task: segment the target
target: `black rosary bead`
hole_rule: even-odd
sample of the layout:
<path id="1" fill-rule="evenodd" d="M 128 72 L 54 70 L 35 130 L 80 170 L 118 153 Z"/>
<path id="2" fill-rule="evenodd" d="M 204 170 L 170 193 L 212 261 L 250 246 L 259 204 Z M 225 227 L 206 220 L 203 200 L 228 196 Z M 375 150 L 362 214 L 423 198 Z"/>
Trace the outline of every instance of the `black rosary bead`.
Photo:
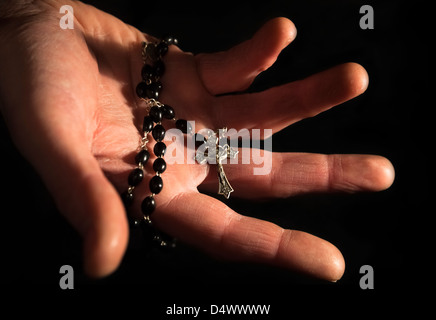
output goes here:
<path id="1" fill-rule="evenodd" d="M 146 149 L 142 150 L 135 156 L 135 160 L 137 164 L 142 164 L 144 166 L 147 162 L 150 156 L 150 154 Z"/>
<path id="2" fill-rule="evenodd" d="M 166 147 L 165 143 L 161 142 L 157 142 L 154 147 L 153 150 L 154 154 L 158 157 L 163 157 L 166 151 Z"/>
<path id="3" fill-rule="evenodd" d="M 167 119 L 174 119 L 175 115 L 175 111 L 174 110 L 171 106 L 167 105 L 164 105 L 160 108 L 162 109 L 163 117 Z"/>
<path id="4" fill-rule="evenodd" d="M 190 133 L 192 131 L 192 127 L 190 123 L 186 120 L 180 119 L 178 119 L 175 124 L 177 129 L 181 130 L 184 134 Z"/>
<path id="5" fill-rule="evenodd" d="M 153 89 L 159 92 L 162 90 L 162 83 L 159 81 L 155 81 L 157 82 L 153 82 L 151 85 Z"/>
<path id="6" fill-rule="evenodd" d="M 142 69 L 141 71 L 141 75 L 144 81 L 145 80 L 149 80 L 154 78 L 155 76 L 155 70 L 151 65 L 147 64 L 145 64 Z"/>
<path id="7" fill-rule="evenodd" d="M 153 170 L 156 172 L 161 174 L 162 173 L 166 170 L 166 163 L 164 159 L 162 158 L 158 158 L 154 161 L 153 166 Z"/>
<path id="8" fill-rule="evenodd" d="M 139 83 L 136 88 L 136 94 L 137 94 L 139 98 L 146 99 L 147 97 L 147 93 L 146 95 L 148 85 L 143 81 Z"/>
<path id="9" fill-rule="evenodd" d="M 161 122 L 163 113 L 161 109 L 162 108 L 156 107 L 158 106 L 154 106 L 150 109 L 149 114 L 149 115 L 155 123 Z"/>
<path id="10" fill-rule="evenodd" d="M 153 68 L 153 75 L 157 77 L 161 77 L 164 74 L 165 70 L 165 66 L 162 60 L 157 60 Z"/>
<path id="11" fill-rule="evenodd" d="M 143 132 L 148 132 L 152 131 L 154 124 L 153 120 L 150 116 L 146 116 L 144 117 L 143 126 Z"/>
<path id="12" fill-rule="evenodd" d="M 128 182 L 130 186 L 135 186 L 139 184 L 142 180 L 144 176 L 143 170 L 140 168 L 136 168 L 129 174 L 128 178 Z"/>
<path id="13" fill-rule="evenodd" d="M 150 190 L 152 193 L 157 194 L 161 192 L 163 188 L 163 181 L 161 177 L 156 175 L 151 179 L 149 184 Z"/>
<path id="14" fill-rule="evenodd" d="M 153 138 L 158 142 L 160 142 L 164 139 L 166 131 L 165 130 L 163 126 L 158 124 L 153 128 L 152 133 Z"/>
<path id="15" fill-rule="evenodd" d="M 159 94 L 162 88 L 162 84 L 159 82 L 154 82 L 145 86 L 145 96 L 150 99 L 153 99 L 158 100 L 159 96 Z"/>
<path id="16" fill-rule="evenodd" d="M 151 215 L 154 211 L 156 206 L 156 204 L 155 200 L 153 196 L 148 196 L 142 201 L 141 206 L 141 210 L 144 215 L 147 216 Z"/>
<path id="17" fill-rule="evenodd" d="M 166 35 L 163 37 L 163 41 L 169 45 L 178 45 L 178 39 L 177 39 L 172 35 Z"/>
<path id="18" fill-rule="evenodd" d="M 163 41 L 159 43 L 156 47 L 156 51 L 159 56 L 163 57 L 168 51 L 168 44 L 164 43 L 166 42 L 163 42 Z"/>

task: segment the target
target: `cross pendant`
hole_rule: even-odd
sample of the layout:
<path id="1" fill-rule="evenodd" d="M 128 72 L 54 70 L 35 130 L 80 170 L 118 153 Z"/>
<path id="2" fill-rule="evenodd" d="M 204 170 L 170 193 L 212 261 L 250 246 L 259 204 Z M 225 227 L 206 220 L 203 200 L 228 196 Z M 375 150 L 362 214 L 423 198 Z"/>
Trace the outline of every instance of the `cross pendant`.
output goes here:
<path id="1" fill-rule="evenodd" d="M 239 151 L 234 148 L 229 146 L 227 143 L 222 146 L 219 143 L 219 138 L 217 135 L 217 133 L 209 130 L 206 139 L 204 146 L 199 148 L 196 153 L 195 157 L 198 163 L 203 164 L 207 162 L 210 164 L 217 164 L 218 181 L 219 183 L 218 194 L 222 195 L 228 199 L 230 197 L 230 193 L 234 191 L 227 178 L 222 163 L 223 160 L 227 158 L 236 158 Z M 227 128 L 223 128 L 220 132 L 221 138 L 225 138 L 225 133 L 227 132 Z"/>

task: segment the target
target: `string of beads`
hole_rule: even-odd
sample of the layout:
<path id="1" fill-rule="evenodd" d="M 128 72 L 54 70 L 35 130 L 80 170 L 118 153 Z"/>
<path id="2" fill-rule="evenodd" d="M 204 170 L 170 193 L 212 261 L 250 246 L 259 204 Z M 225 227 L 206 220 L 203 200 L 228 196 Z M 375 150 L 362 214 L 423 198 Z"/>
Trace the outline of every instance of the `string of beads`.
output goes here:
<path id="1" fill-rule="evenodd" d="M 135 227 L 140 226 L 143 230 L 145 240 L 155 246 L 161 248 L 170 248 L 175 247 L 175 240 L 164 233 L 154 228 L 151 217 L 156 208 L 156 203 L 155 196 L 161 192 L 163 188 L 163 182 L 162 175 L 165 171 L 167 167 L 164 157 L 166 150 L 166 146 L 164 140 L 166 131 L 161 122 L 165 119 L 174 121 L 177 128 L 186 134 L 192 131 L 190 124 L 186 120 L 180 119 L 176 119 L 174 109 L 170 106 L 159 102 L 159 96 L 162 90 L 162 84 L 160 80 L 165 72 L 165 65 L 162 58 L 167 54 L 170 45 L 178 45 L 177 39 L 172 36 L 167 36 L 157 43 L 149 43 L 143 42 L 143 46 L 142 55 L 144 63 L 141 71 L 142 81 L 136 86 L 136 93 L 140 99 L 145 100 L 150 108 L 148 114 L 144 117 L 142 129 L 142 140 L 140 146 L 140 150 L 135 157 L 136 168 L 132 170 L 128 177 L 128 188 L 121 196 L 126 209 L 132 205 L 134 198 L 133 190 L 143 181 L 145 168 L 151 156 L 148 147 L 149 140 L 150 135 L 156 142 L 153 148 L 153 152 L 156 157 L 152 165 L 155 175 L 150 179 L 149 184 L 150 194 L 143 199 L 141 204 L 142 218 L 138 220 L 129 216 L 130 225 Z"/>

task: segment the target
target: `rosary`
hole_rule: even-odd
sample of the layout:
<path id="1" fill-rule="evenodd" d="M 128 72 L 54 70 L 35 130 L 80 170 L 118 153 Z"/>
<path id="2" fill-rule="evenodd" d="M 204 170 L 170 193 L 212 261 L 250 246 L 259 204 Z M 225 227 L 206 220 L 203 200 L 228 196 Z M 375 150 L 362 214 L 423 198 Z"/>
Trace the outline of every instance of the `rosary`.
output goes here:
<path id="1" fill-rule="evenodd" d="M 121 197 L 126 208 L 130 207 L 134 198 L 133 191 L 141 183 L 144 177 L 144 168 L 151 156 L 148 146 L 150 135 L 156 142 L 153 148 L 155 159 L 152 166 L 155 174 L 149 181 L 150 194 L 142 200 L 141 209 L 144 219 L 137 220 L 129 217 L 130 226 L 142 226 L 144 239 L 155 247 L 164 248 L 175 248 L 175 240 L 153 227 L 151 217 L 156 208 L 155 196 L 163 190 L 163 181 L 162 176 L 167 166 L 164 157 L 167 145 L 163 142 L 166 131 L 162 124 L 163 118 L 175 122 L 175 127 L 185 134 L 194 135 L 191 124 L 186 120 L 176 118 L 174 108 L 158 101 L 162 86 L 160 79 L 165 74 L 165 65 L 162 58 L 167 54 L 170 45 L 178 45 L 178 40 L 172 36 L 167 36 L 157 43 L 142 42 L 142 56 L 144 64 L 141 71 L 142 81 L 136 86 L 136 95 L 147 103 L 149 110 L 143 121 L 140 150 L 135 157 L 136 168 L 128 175 L 128 189 L 122 193 Z M 216 131 L 207 130 L 205 137 L 196 132 L 196 141 L 200 135 L 203 145 L 196 151 L 195 160 L 200 164 L 216 164 L 219 184 L 218 193 L 222 195 L 228 199 L 234 190 L 227 179 L 222 163 L 227 158 L 236 158 L 238 150 L 226 144 L 221 145 L 220 141 L 226 141 L 227 127 Z"/>

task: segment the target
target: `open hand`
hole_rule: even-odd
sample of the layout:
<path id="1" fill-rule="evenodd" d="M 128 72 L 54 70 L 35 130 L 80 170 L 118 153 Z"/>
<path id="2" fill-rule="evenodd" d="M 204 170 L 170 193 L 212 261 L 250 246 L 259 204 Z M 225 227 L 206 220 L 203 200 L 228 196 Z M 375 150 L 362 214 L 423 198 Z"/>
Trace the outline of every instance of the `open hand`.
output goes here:
<path id="1" fill-rule="evenodd" d="M 133 159 L 138 148 L 142 120 L 146 113 L 146 104 L 135 96 L 135 88 L 141 77 L 141 41 L 154 39 L 112 16 L 79 2 L 36 1 L 0 23 L 0 93 L 1 109 L 16 145 L 41 176 L 52 194 L 60 211 L 83 236 L 85 267 L 89 275 L 104 276 L 114 271 L 122 259 L 128 240 L 128 227 L 125 210 L 118 194 L 127 188 L 127 175 L 135 166 Z M 257 75 L 272 65 L 279 54 L 296 37 L 296 30 L 292 22 L 283 17 L 268 22 L 249 40 L 225 52 L 193 55 L 173 46 L 165 57 L 166 72 L 162 79 L 163 89 L 160 101 L 173 106 L 179 119 L 195 120 L 196 128 L 268 129 L 275 133 L 301 119 L 313 116 L 364 92 L 368 84 L 368 75 L 361 66 L 353 63 L 344 64 L 302 80 L 272 88 L 260 93 L 221 95 L 247 89 Z M 157 208 L 152 219 L 158 228 L 187 243 L 200 247 L 214 255 L 236 260 L 246 260 L 276 264 L 332 281 L 338 280 L 344 272 L 344 260 L 338 249 L 328 242 L 302 231 L 286 230 L 272 223 L 238 214 L 221 201 L 203 194 L 199 190 L 217 190 L 216 172 L 208 166 L 193 164 L 173 164 L 163 173 L 164 189 L 156 198 Z M 272 153 L 272 171 L 266 175 L 253 175 L 253 165 L 231 164 L 225 166 L 227 177 L 236 191 L 231 195 L 249 199 L 283 197 L 309 192 L 338 191 L 376 191 L 388 188 L 393 183 L 394 171 L 390 162 L 383 157 L 366 155 L 333 155 L 290 153 Z M 75 23 L 73 31 L 59 28 L 59 6 L 69 3 L 74 9 Z M 144 182 L 135 192 L 137 200 L 131 210 L 139 210 L 140 199 L 147 195 L 147 186 Z"/>

